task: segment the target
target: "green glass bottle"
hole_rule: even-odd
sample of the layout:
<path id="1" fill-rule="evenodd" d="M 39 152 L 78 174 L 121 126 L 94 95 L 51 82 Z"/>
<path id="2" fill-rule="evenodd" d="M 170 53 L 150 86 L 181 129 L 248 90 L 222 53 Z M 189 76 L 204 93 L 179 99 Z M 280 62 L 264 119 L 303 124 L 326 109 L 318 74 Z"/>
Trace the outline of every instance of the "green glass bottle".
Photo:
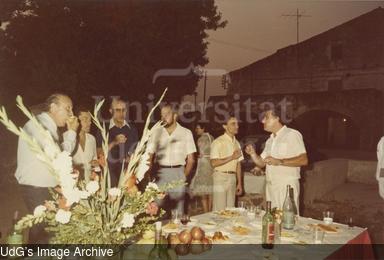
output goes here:
<path id="1" fill-rule="evenodd" d="M 6 243 L 12 245 L 22 245 L 23 243 L 23 236 L 22 232 L 15 229 L 15 225 L 16 225 L 19 219 L 18 215 L 18 211 L 15 211 L 12 222 L 12 226 L 6 240 Z"/>
<path id="2" fill-rule="evenodd" d="M 272 214 L 271 213 L 271 201 L 267 201 L 266 204 L 266 212 L 262 219 L 262 247 L 266 249 L 272 249 L 274 245 L 274 218 Z"/>
<path id="3" fill-rule="evenodd" d="M 148 259 L 154 260 L 157 259 L 165 260 L 169 260 L 171 259 L 168 253 L 167 246 L 167 244 L 164 245 L 162 242 L 162 237 L 161 235 L 162 223 L 159 221 L 155 223 L 155 244 L 149 254 Z"/>
<path id="4" fill-rule="evenodd" d="M 286 197 L 283 206 L 283 218 L 282 225 L 284 229 L 291 230 L 294 228 L 295 222 L 295 216 L 293 202 L 290 196 L 290 185 L 287 185 Z"/>

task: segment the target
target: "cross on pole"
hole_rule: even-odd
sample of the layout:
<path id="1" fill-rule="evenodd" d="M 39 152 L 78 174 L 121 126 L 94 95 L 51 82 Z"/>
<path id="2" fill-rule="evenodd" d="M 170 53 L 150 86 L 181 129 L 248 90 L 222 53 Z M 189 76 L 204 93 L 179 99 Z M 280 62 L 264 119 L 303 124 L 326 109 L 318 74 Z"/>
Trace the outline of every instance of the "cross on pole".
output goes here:
<path id="1" fill-rule="evenodd" d="M 311 17 L 308 15 L 301 14 L 300 15 L 299 10 L 298 8 L 296 14 L 284 14 L 281 16 L 290 17 L 296 17 L 297 33 L 297 43 L 299 43 L 299 22 L 300 18 L 307 17 Z"/>

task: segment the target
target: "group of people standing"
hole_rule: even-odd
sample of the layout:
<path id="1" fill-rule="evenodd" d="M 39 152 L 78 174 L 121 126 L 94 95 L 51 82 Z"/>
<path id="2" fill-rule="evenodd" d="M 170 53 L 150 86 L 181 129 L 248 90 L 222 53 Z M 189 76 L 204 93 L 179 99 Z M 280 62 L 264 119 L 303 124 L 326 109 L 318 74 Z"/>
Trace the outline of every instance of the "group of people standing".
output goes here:
<path id="1" fill-rule="evenodd" d="M 236 138 L 239 128 L 238 118 L 228 115 L 222 125 L 223 134 L 215 139 L 209 132 L 206 124 L 197 123 L 195 129 L 197 137 L 197 151 L 192 131 L 178 124 L 178 111 L 173 105 L 166 104 L 161 107 L 161 116 L 162 126 L 153 132 L 147 146 L 147 151 L 150 156 L 150 168 L 147 179 L 160 185 L 178 180 L 186 181 L 196 166 L 196 171 L 189 188 L 193 196 L 200 196 L 204 211 L 219 210 L 235 206 L 236 196 L 243 193 L 241 162 L 244 158 L 241 145 Z M 138 133 L 136 127 L 127 120 L 127 108 L 124 100 L 116 99 L 112 101 L 109 110 L 111 117 L 106 127 L 108 132 L 108 158 L 106 162 L 101 147 L 102 139 L 99 133 L 95 137 L 90 133 L 92 121 L 89 108 L 79 107 L 74 114 L 72 101 L 67 95 L 55 94 L 47 98 L 42 112 L 37 115 L 37 119 L 49 132 L 62 149 L 72 154 L 74 167 L 79 170 L 81 176 L 86 182 L 95 178 L 95 169 L 108 166 L 111 178 L 111 187 L 117 187 L 121 172 L 128 163 L 138 141 Z M 266 112 L 262 121 L 265 130 L 271 133 L 263 152 L 258 156 L 253 146 L 249 144 L 245 147 L 245 151 L 252 159 L 256 166 L 266 168 L 266 200 L 272 201 L 272 206 L 281 208 L 285 197 L 285 188 L 288 183 L 294 190 L 296 206 L 298 206 L 300 167 L 309 163 L 301 134 L 297 131 L 281 124 L 279 112 L 273 109 Z M 19 138 L 16 176 L 29 211 L 33 212 L 34 208 L 50 198 L 48 188 L 57 188 L 58 182 L 50 173 L 46 165 L 38 159 L 25 141 Z M 184 212 L 185 197 L 187 190 L 186 186 L 179 186 L 168 192 L 168 196 L 158 203 L 168 211 L 175 208 L 180 214 Z M 43 146 L 44 141 L 33 122 L 28 121 L 23 129 Z M 47 242 L 41 239 L 42 227 L 32 228 L 29 240 L 36 242 Z M 60 127 L 65 132 L 59 132 Z"/>
<path id="2" fill-rule="evenodd" d="M 209 133 L 205 124 L 197 123 L 195 130 L 197 137 L 198 157 L 196 171 L 190 186 L 191 195 L 201 196 L 204 211 L 219 210 L 235 206 L 236 196 L 243 194 L 241 162 L 244 158 L 241 145 L 236 138 L 239 128 L 238 118 L 228 114 L 222 125 L 224 133 L 215 139 Z M 266 168 L 266 200 L 271 201 L 273 207 L 282 208 L 285 197 L 286 188 L 288 184 L 294 189 L 294 201 L 299 209 L 300 177 L 300 167 L 309 164 L 302 136 L 299 132 L 282 124 L 279 110 L 271 109 L 265 112 L 262 122 L 265 130 L 271 133 L 263 151 L 259 156 L 251 143 L 245 146 L 245 150 L 257 167 Z M 151 163 L 158 166 L 156 177 L 159 184 L 167 183 L 173 180 L 180 180 L 185 181 L 192 171 L 194 162 L 195 145 L 191 131 L 181 126 L 177 121 L 177 112 L 174 107 L 167 105 L 161 108 L 161 117 L 164 124 L 158 131 L 154 133 L 149 142 L 149 149 L 151 156 Z M 185 187 L 170 190 L 168 203 L 161 201 L 162 205 L 177 209 L 180 213 L 184 212 Z M 170 201 L 175 202 L 173 207 Z"/>
<path id="3" fill-rule="evenodd" d="M 281 112 L 277 109 L 270 109 L 264 113 L 262 123 L 265 131 L 270 132 L 271 134 L 265 145 L 264 149 L 260 155 L 257 154 L 253 144 L 247 144 L 245 150 L 257 167 L 266 169 L 266 200 L 271 201 L 272 207 L 277 207 L 282 209 L 286 194 L 286 188 L 288 184 L 293 188 L 295 204 L 299 210 L 300 178 L 300 167 L 308 164 L 308 158 L 302 136 L 298 131 L 284 125 L 280 120 Z M 203 170 L 207 173 L 212 172 L 213 196 L 213 210 L 222 210 L 226 208 L 235 206 L 235 197 L 243 193 L 243 188 L 241 166 L 241 162 L 244 158 L 240 144 L 236 138 L 238 132 L 239 126 L 237 118 L 232 116 L 228 116 L 226 122 L 222 126 L 224 130 L 224 134 L 215 139 L 209 146 L 206 141 L 207 137 L 201 136 L 198 141 L 199 147 L 199 153 L 206 158 L 209 150 L 209 157 L 210 165 Z M 198 180 L 200 175 L 200 169 L 198 165 L 195 178 Z M 199 165 L 207 165 L 206 161 L 202 161 Z M 199 132 L 199 125 L 196 130 Z M 204 211 L 208 208 L 204 206 Z M 192 191 L 195 189 L 192 185 Z"/>

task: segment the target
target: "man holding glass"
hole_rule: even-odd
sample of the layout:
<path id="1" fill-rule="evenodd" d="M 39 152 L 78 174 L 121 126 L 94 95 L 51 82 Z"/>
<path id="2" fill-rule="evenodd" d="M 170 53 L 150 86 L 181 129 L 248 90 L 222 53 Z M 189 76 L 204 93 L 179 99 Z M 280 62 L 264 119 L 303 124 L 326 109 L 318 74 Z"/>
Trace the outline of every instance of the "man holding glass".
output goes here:
<path id="1" fill-rule="evenodd" d="M 245 152 L 250 155 L 254 163 L 259 167 L 266 167 L 266 200 L 271 202 L 273 207 L 283 208 L 283 204 L 286 196 L 286 188 L 288 184 L 294 189 L 294 200 L 299 213 L 299 198 L 300 186 L 299 182 L 300 176 L 300 167 L 308 164 L 308 159 L 302 136 L 298 131 L 283 125 L 280 119 L 281 112 L 278 108 L 265 111 L 262 121 L 264 130 L 271 133 L 270 137 L 266 142 L 265 147 L 260 157 L 255 151 L 252 145 L 247 145 Z"/>
<path id="2" fill-rule="evenodd" d="M 133 124 L 126 121 L 127 113 L 126 102 L 120 99 L 113 99 L 109 111 L 112 116 L 108 126 L 108 147 L 109 151 L 108 158 L 108 164 L 111 182 L 111 187 L 117 187 L 122 169 L 123 169 L 123 162 L 128 163 L 130 154 L 132 154 L 138 142 L 138 134 L 137 130 Z M 103 155 L 102 147 L 102 140 L 101 133 L 98 131 L 96 142 L 97 140 L 97 152 L 99 157 Z"/>

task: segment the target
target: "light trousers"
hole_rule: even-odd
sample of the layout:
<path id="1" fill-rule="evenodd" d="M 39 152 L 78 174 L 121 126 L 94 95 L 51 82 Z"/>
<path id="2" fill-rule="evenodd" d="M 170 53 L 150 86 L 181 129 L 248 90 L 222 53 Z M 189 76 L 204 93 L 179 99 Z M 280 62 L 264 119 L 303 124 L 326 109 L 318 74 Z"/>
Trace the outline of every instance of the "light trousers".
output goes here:
<path id="1" fill-rule="evenodd" d="M 172 189 L 167 192 L 169 194 L 162 200 L 158 201 L 160 207 L 166 210 L 169 215 L 171 210 L 176 209 L 181 217 L 184 212 L 185 196 L 186 188 L 183 184 L 183 186 L 179 186 Z M 159 187 L 165 184 L 169 183 L 173 181 L 178 181 L 180 180 L 185 182 L 186 178 L 184 172 L 184 167 L 177 168 L 160 168 L 157 174 L 157 180 L 156 182 Z"/>
<path id="2" fill-rule="evenodd" d="M 223 210 L 227 207 L 235 207 L 236 187 L 236 174 L 231 174 L 218 172 L 214 172 L 213 175 L 213 211 Z"/>

